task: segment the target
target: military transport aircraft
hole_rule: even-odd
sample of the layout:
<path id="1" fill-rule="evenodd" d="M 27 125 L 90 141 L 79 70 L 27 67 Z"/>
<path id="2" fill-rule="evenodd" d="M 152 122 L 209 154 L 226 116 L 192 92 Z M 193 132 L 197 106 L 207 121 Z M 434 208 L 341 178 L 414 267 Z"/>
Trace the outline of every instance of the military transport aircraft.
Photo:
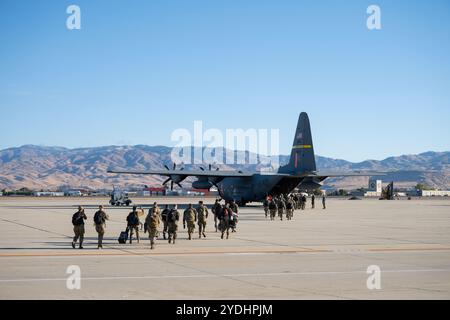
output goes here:
<path id="1" fill-rule="evenodd" d="M 296 188 L 302 191 L 311 191 L 321 187 L 321 182 L 330 177 L 366 176 L 383 175 L 382 173 L 357 171 L 348 173 L 317 171 L 309 119 L 307 113 L 300 113 L 289 163 L 279 168 L 277 172 L 252 172 L 211 170 L 211 165 L 209 171 L 202 170 L 176 170 L 175 163 L 172 170 L 165 166 L 166 170 L 136 171 L 120 171 L 108 170 L 108 173 L 122 174 L 155 175 L 165 176 L 169 178 L 162 184 L 166 185 L 170 181 L 173 187 L 174 182 L 181 187 L 180 183 L 188 177 L 193 176 L 199 179 L 191 184 L 194 189 L 209 189 L 216 185 L 221 197 L 228 201 L 233 200 L 242 205 L 254 201 L 261 201 L 268 195 L 288 194 Z"/>

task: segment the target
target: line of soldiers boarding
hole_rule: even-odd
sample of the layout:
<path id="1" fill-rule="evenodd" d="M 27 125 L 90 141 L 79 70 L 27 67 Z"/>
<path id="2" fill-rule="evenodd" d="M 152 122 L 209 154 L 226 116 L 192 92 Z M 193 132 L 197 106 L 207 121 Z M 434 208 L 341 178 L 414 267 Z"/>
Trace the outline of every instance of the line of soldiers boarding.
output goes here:
<path id="1" fill-rule="evenodd" d="M 284 195 L 282 194 L 278 196 L 273 197 L 268 195 L 263 203 L 266 218 L 270 217 L 271 221 L 275 220 L 277 213 L 279 217 L 282 221 L 285 214 L 287 220 L 292 220 L 294 211 L 299 209 L 304 210 L 306 209 L 307 199 L 306 195 L 300 194 L 295 193 L 295 194 Z M 313 194 L 311 198 L 311 209 L 315 209 L 315 195 Z M 326 209 L 326 198 L 323 194 L 322 201 L 323 209 Z"/>
<path id="2" fill-rule="evenodd" d="M 155 242 L 159 235 L 159 231 L 161 224 L 163 228 L 163 238 L 174 245 L 177 238 L 178 226 L 181 217 L 176 204 L 171 207 L 167 204 L 162 211 L 156 202 L 149 210 L 143 224 L 139 218 L 144 216 L 144 210 L 135 206 L 126 218 L 127 224 L 126 231 L 122 232 L 119 238 L 119 243 L 125 243 L 129 237 L 129 243 L 132 243 L 133 235 L 135 235 L 138 243 L 140 242 L 139 231 L 143 229 L 146 234 L 148 231 L 151 246 L 151 250 L 155 248 Z M 236 232 L 239 210 L 238 205 L 233 201 L 227 202 L 223 204 L 217 199 L 211 209 L 214 216 L 215 232 L 221 231 L 221 239 L 224 239 L 225 232 L 227 240 L 231 231 Z M 183 228 L 188 230 L 188 239 L 192 241 L 192 236 L 195 231 L 196 223 L 198 226 L 199 238 L 206 237 L 206 228 L 209 211 L 203 201 L 199 201 L 198 206 L 194 207 L 191 203 L 183 213 Z M 72 242 L 73 249 L 79 241 L 79 249 L 83 249 L 83 245 L 85 230 L 85 221 L 87 218 L 83 207 L 79 206 L 77 211 L 72 217 L 73 230 L 75 235 Z M 95 213 L 93 218 L 96 232 L 98 233 L 98 249 L 103 249 L 103 240 L 105 232 L 106 222 L 109 218 L 105 211 L 103 206 L 99 206 L 99 210 Z"/>

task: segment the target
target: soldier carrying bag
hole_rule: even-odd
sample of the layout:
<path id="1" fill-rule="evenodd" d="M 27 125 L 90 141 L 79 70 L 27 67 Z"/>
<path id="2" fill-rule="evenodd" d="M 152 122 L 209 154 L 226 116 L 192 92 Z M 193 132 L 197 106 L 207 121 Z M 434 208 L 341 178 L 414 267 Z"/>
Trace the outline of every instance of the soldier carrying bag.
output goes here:
<path id="1" fill-rule="evenodd" d="M 74 214 L 72 218 L 72 223 L 74 226 L 78 226 L 83 224 L 83 218 L 82 214 L 79 214 L 78 212 Z"/>
<path id="2" fill-rule="evenodd" d="M 128 227 L 127 230 L 120 233 L 118 240 L 119 243 L 121 244 L 125 244 L 128 239 Z"/>
<path id="3" fill-rule="evenodd" d="M 293 209 L 293 205 L 291 201 L 289 201 L 286 206 L 287 209 Z"/>
<path id="4" fill-rule="evenodd" d="M 105 222 L 101 213 L 102 212 L 97 212 L 94 216 L 94 222 L 96 225 L 100 225 L 105 223 Z"/>

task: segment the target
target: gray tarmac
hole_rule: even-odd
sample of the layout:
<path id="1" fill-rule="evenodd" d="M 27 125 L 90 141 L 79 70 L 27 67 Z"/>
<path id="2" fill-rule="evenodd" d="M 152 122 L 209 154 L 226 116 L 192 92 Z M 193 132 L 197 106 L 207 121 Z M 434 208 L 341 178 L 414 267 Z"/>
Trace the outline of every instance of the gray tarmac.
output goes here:
<path id="1" fill-rule="evenodd" d="M 0 299 L 290 299 L 450 299 L 450 200 L 442 199 L 385 201 L 373 200 L 350 201 L 342 199 L 327 199 L 328 210 L 322 210 L 320 200 L 314 210 L 296 211 L 293 221 L 268 221 L 260 204 L 241 209 L 237 233 L 232 233 L 229 240 L 222 240 L 214 230 L 212 214 L 208 222 L 206 239 L 187 240 L 187 232 L 181 228 L 177 245 L 169 245 L 166 241 L 158 240 L 156 250 L 151 251 L 147 235 L 142 234 L 141 244 L 121 245 L 117 242 L 118 235 L 126 226 L 125 219 L 130 208 L 106 207 L 111 219 L 107 224 L 103 251 L 96 250 L 96 234 L 92 220 L 98 204 L 107 204 L 107 198 L 14 198 L 0 197 Z M 85 250 L 72 249 L 70 245 L 73 234 L 71 218 L 78 204 L 85 205 L 87 216 Z M 135 198 L 137 204 L 149 205 L 155 201 L 162 203 L 196 203 L 200 198 Z M 79 266 L 81 273 L 81 288 L 73 290 L 67 288 L 68 277 L 67 268 L 74 265 Z M 369 266 L 379 266 L 381 289 L 370 290 L 367 285 Z"/>

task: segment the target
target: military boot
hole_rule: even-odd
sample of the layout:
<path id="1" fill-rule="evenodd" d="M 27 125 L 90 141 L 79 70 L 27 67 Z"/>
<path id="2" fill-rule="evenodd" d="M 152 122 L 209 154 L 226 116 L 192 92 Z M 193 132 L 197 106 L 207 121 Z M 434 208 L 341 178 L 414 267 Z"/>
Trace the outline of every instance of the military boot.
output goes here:
<path id="1" fill-rule="evenodd" d="M 206 235 L 203 231 L 203 237 L 206 238 Z"/>

